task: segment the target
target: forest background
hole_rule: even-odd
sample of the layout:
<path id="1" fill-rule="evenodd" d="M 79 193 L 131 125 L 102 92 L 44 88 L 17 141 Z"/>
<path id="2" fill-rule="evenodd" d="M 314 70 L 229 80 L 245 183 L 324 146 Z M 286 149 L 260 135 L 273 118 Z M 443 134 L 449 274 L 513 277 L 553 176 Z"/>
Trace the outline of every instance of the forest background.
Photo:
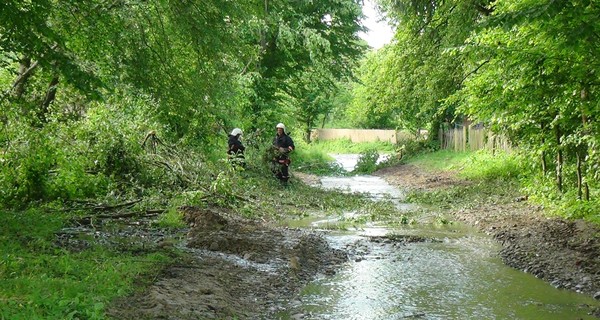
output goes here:
<path id="1" fill-rule="evenodd" d="M 597 216 L 599 168 L 598 84 L 599 29 L 597 1 L 464 0 L 460 1 L 378 0 L 380 10 L 397 30 L 392 43 L 373 51 L 356 35 L 363 30 L 361 1 L 180 1 L 10 1 L 0 4 L 0 122 L 0 202 L 4 208 L 23 208 L 32 203 L 104 198 L 115 201 L 147 195 L 164 202 L 218 174 L 227 133 L 236 126 L 244 129 L 248 145 L 268 146 L 274 123 L 285 122 L 295 138 L 308 143 L 312 127 L 393 128 L 414 131 L 425 128 L 434 133 L 445 127 L 453 127 L 469 119 L 509 138 L 522 156 L 523 183 L 531 196 L 559 203 L 568 217 Z M 436 134 L 430 134 L 430 146 L 435 148 Z M 159 145 L 171 151 L 170 155 L 155 149 Z"/>
<path id="2" fill-rule="evenodd" d="M 374 211 L 374 204 L 312 192 L 299 184 L 281 200 L 281 186 L 273 181 L 264 161 L 278 122 L 284 122 L 298 145 L 291 171 L 331 172 L 323 146 L 309 140 L 310 130 L 317 127 L 397 129 L 415 133 L 427 128 L 430 140 L 407 140 L 387 149 L 405 156 L 439 149 L 436 132 L 472 122 L 508 139 L 515 150 L 509 155 L 489 155 L 476 165 L 478 170 L 488 170 L 490 178 L 517 179 L 520 190 L 531 202 L 543 205 L 548 213 L 600 222 L 599 118 L 600 9 L 598 0 L 456 0 L 379 0 L 377 5 L 396 31 L 392 43 L 373 51 L 357 35 L 363 30 L 361 0 L 251 0 L 159 1 L 117 0 L 1 1 L 0 5 L 0 208 L 0 276 L 5 280 L 0 286 L 0 317 L 31 319 L 105 318 L 105 307 L 113 298 L 130 294 L 136 280 L 174 259 L 170 253 L 124 243 L 115 250 L 99 247 L 68 249 L 56 245 L 58 232 L 75 221 L 84 222 L 126 208 L 128 214 L 158 216 L 158 226 L 182 227 L 180 207 L 213 205 L 235 209 L 240 215 L 279 214 L 281 206 L 301 212 L 312 206 L 332 210 L 348 204 Z M 241 173 L 225 161 L 227 134 L 235 127 L 244 129 L 248 168 Z M 352 150 L 347 141 L 330 143 L 345 151 Z M 367 171 L 377 169 L 373 161 L 361 161 Z M 509 163 L 510 171 L 494 168 Z M 377 156 L 373 150 L 363 156 Z"/>

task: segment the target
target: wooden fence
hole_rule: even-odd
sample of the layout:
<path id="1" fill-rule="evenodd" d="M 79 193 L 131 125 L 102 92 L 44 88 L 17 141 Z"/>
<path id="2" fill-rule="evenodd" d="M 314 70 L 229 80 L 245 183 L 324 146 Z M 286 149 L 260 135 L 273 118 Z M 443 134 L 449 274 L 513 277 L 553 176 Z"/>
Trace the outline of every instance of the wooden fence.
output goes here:
<path id="1" fill-rule="evenodd" d="M 511 146 L 508 140 L 502 136 L 493 134 L 492 132 L 487 129 L 479 127 L 471 127 L 465 126 L 461 128 L 445 130 L 440 130 L 439 134 L 440 144 L 442 149 L 450 149 L 456 151 L 462 151 L 486 149 L 493 151 L 500 150 L 509 152 L 511 150 Z"/>

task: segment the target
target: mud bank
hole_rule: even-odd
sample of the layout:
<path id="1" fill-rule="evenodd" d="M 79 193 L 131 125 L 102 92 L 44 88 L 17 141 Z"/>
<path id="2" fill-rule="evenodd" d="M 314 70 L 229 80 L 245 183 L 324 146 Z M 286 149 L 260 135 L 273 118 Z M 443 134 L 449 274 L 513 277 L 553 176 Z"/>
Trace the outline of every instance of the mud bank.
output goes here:
<path id="1" fill-rule="evenodd" d="M 185 264 L 178 263 L 166 269 L 155 282 L 142 292 L 115 302 L 109 310 L 109 315 L 117 319 L 268 319 L 285 307 L 302 286 L 320 275 L 332 275 L 339 264 L 348 261 L 348 256 L 342 251 L 330 248 L 326 241 L 321 235 L 306 231 L 277 227 L 236 217 L 219 208 L 207 209 L 188 207 L 184 209 L 186 222 L 190 225 L 187 242 L 182 249 L 188 253 Z"/>

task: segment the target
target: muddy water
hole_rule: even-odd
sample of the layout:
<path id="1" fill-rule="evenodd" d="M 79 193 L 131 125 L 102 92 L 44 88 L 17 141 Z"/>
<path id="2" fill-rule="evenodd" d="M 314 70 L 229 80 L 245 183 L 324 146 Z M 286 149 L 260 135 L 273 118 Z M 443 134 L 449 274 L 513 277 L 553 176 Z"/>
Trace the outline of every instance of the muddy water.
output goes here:
<path id="1" fill-rule="evenodd" d="M 428 225 L 404 228 L 370 227 L 363 230 L 329 233 L 327 238 L 333 246 L 352 252 L 350 262 L 334 276 L 323 276 L 304 288 L 300 299 L 293 302 L 281 318 L 307 319 L 522 319 L 598 319 L 589 315 L 591 306 L 598 306 L 598 302 L 587 296 L 564 290 L 560 290 L 533 276 L 505 266 L 497 255 L 499 248 L 498 244 L 487 236 L 466 227 L 456 225 L 440 227 Z M 321 180 L 323 188 L 338 188 L 352 192 L 369 192 L 374 199 L 391 198 L 398 202 L 398 209 L 402 209 L 403 192 L 388 185 L 385 181 L 373 176 L 326 177 Z M 421 236 L 426 241 L 400 242 L 385 239 L 385 235 L 400 235 Z M 305 222 L 315 228 L 329 222 L 322 220 Z M 343 156 L 341 161 L 351 161 L 357 157 Z M 346 168 L 353 168 L 349 163 L 343 163 Z"/>

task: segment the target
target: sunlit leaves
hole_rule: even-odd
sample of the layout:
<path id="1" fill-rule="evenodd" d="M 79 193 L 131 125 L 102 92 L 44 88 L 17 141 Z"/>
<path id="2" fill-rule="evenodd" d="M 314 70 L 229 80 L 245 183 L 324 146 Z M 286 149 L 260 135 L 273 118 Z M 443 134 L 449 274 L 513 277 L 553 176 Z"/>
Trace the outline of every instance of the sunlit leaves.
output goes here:
<path id="1" fill-rule="evenodd" d="M 589 107 L 598 104 L 597 69 L 600 65 L 599 55 L 600 48 L 597 44 L 600 25 L 596 18 L 600 12 L 596 1 L 551 1 L 508 0 L 495 2 L 495 13 L 482 22 L 482 28 L 467 41 L 472 60 L 489 62 L 466 79 L 464 89 L 457 94 L 464 103 L 461 110 L 489 124 L 497 130 L 509 135 L 522 148 L 537 156 L 536 161 L 551 163 L 551 167 L 557 167 L 556 176 L 558 189 L 574 187 L 577 158 L 584 161 L 580 165 L 584 175 L 583 182 L 593 183 L 593 168 L 598 161 L 596 154 L 598 130 L 597 111 Z"/>
<path id="2" fill-rule="evenodd" d="M 266 10 L 259 17 L 265 21 L 260 30 L 258 38 L 248 38 L 261 47 L 258 63 L 255 66 L 255 71 L 252 102 L 246 113 L 251 117 L 252 127 L 259 127 L 289 119 L 297 119 L 307 131 L 313 126 L 318 117 L 324 116 L 331 108 L 329 97 L 334 82 L 350 77 L 359 57 L 365 48 L 358 40 L 358 33 L 362 28 L 358 22 L 361 12 L 360 1 L 352 0 L 318 1 L 304 1 L 274 0 L 265 2 Z"/>

